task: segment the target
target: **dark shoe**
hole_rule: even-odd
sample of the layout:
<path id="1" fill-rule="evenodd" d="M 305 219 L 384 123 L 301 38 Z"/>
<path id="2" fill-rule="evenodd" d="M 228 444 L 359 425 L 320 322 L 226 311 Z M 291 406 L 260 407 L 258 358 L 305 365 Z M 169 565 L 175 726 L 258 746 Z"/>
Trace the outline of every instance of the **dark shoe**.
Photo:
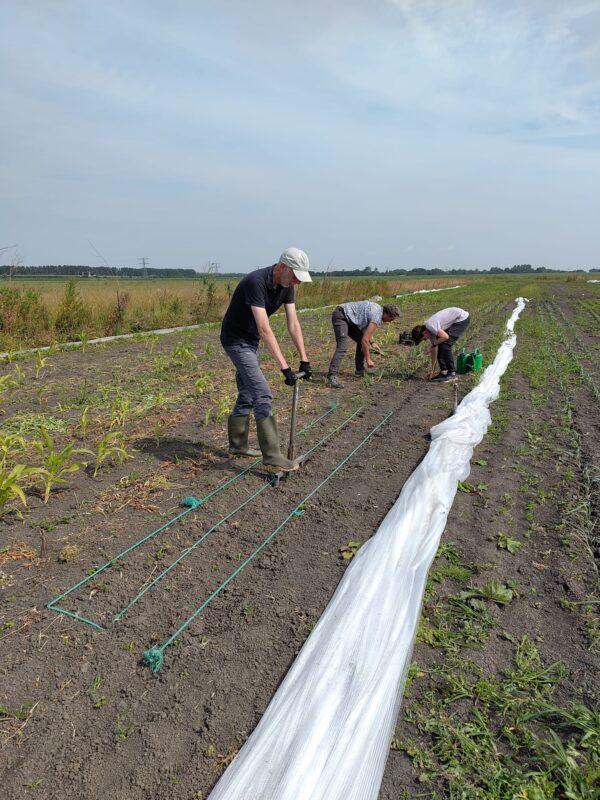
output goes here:
<path id="1" fill-rule="evenodd" d="M 249 416 L 238 416 L 230 415 L 228 418 L 228 427 L 229 453 L 233 455 L 238 455 L 255 458 L 259 457 L 261 453 L 259 450 L 251 449 L 248 444 L 249 422 Z"/>
<path id="2" fill-rule="evenodd" d="M 257 421 L 257 430 L 259 445 L 262 452 L 264 466 L 275 472 L 289 472 L 297 470 L 299 466 L 297 462 L 289 460 L 281 454 L 276 420 L 274 416 L 271 416 Z"/>
<path id="3" fill-rule="evenodd" d="M 329 388 L 339 389 L 344 387 L 344 384 L 340 382 L 337 375 L 329 375 L 327 379 L 326 386 Z"/>
<path id="4" fill-rule="evenodd" d="M 375 370 L 367 368 L 363 370 L 358 371 L 360 370 L 355 371 L 354 375 L 358 378 L 362 378 L 366 375 L 371 375 L 375 374 Z"/>
<path id="5" fill-rule="evenodd" d="M 450 373 L 440 373 L 431 380 L 434 382 L 446 382 L 451 381 L 456 379 L 456 372 Z"/>

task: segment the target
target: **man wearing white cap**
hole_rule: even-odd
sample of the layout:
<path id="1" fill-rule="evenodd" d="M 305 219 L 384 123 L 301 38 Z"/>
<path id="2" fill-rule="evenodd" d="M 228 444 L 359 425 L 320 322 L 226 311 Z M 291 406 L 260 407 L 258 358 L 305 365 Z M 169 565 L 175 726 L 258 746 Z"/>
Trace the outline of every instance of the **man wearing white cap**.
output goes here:
<path id="1" fill-rule="evenodd" d="M 303 336 L 295 305 L 294 286 L 302 282 L 311 282 L 308 256 L 298 248 L 287 248 L 281 255 L 277 264 L 251 272 L 241 280 L 234 291 L 222 323 L 220 340 L 223 347 L 235 366 L 238 395 L 233 411 L 228 420 L 229 453 L 257 458 L 260 453 L 248 445 L 249 416 L 252 411 L 256 420 L 258 439 L 264 465 L 285 472 L 297 469 L 298 465 L 281 455 L 276 420 L 272 413 L 272 393 L 259 365 L 258 343 L 262 340 L 282 371 L 287 385 L 293 386 L 297 379 L 283 354 L 269 323 L 269 317 L 284 304 L 288 330 L 300 357 L 299 369 L 307 380 L 312 374 L 304 346 Z"/>

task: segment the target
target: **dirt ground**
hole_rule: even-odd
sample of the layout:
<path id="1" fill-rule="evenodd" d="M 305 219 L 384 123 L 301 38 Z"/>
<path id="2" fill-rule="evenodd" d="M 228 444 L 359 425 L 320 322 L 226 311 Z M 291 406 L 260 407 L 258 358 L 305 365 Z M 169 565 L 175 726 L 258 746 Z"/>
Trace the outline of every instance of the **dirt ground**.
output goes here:
<path id="1" fill-rule="evenodd" d="M 332 392 L 324 387 L 324 360 L 311 385 L 301 385 L 297 437 L 302 453 L 319 444 L 299 472 L 275 488 L 259 465 L 236 477 L 247 464 L 227 456 L 224 424 L 203 424 L 209 402 L 204 394 L 130 421 L 127 435 L 137 451 L 132 461 L 98 472 L 80 471 L 45 504 L 32 492 L 25 518 L 4 517 L 0 553 L 0 673 L 2 796 L 8 800 L 26 797 L 108 800 L 203 800 L 258 721 L 345 571 L 344 549 L 371 537 L 429 446 L 429 429 L 453 412 L 453 386 L 424 383 L 422 366 L 409 378 L 391 368 L 370 382 L 353 378 L 348 355 L 344 389 Z M 472 654 L 481 669 L 499 675 L 510 661 L 511 641 L 526 635 L 537 641 L 545 662 L 564 661 L 569 676 L 560 693 L 597 703 L 598 650 L 591 649 L 588 620 L 560 602 L 566 597 L 574 604 L 590 596 L 596 573 L 564 544 L 563 510 L 551 487 L 565 491 L 565 470 L 571 466 L 573 486 L 579 481 L 564 430 L 561 390 L 555 386 L 542 413 L 546 433 L 532 429 L 541 415 L 530 399 L 530 381 L 519 362 L 519 344 L 500 399 L 491 409 L 495 428 L 476 451 L 469 483 L 476 489 L 458 494 L 442 541 L 455 543 L 464 561 L 485 566 L 487 580 L 516 581 L 521 588 L 512 604 L 491 609 L 496 624 L 485 647 Z M 110 381 L 136 387 L 132 363 L 147 353 L 145 344 L 134 342 L 103 349 L 54 356 L 44 395 L 29 389 L 5 404 L 5 414 L 46 411 L 73 422 L 82 406 L 58 414 L 57 403 Z M 380 798 L 446 796 L 443 784 L 425 788 L 406 751 L 391 749 Z M 586 384 L 577 387 L 573 425 L 581 434 L 583 463 L 598 467 L 600 433 L 597 402 Z M 154 675 L 142 660 L 145 649 L 163 643 L 233 574 L 301 503 L 301 509 L 164 651 L 164 666 Z M 207 501 L 117 560 L 57 604 L 67 611 L 94 621 L 102 630 L 45 607 L 50 601 L 184 510 L 179 504 L 188 495 Z M 525 473 L 536 474 L 536 487 L 545 486 L 547 499 L 535 509 L 536 535 L 524 539 L 522 527 L 530 510 L 522 484 Z M 498 323 L 509 316 L 513 303 L 499 302 L 472 343 L 491 348 Z M 208 535 L 118 620 L 113 619 L 144 587 L 210 530 Z M 498 529 L 525 542 L 517 554 L 501 554 L 495 541 Z M 413 653 L 416 664 L 433 665 L 440 653 L 421 640 Z M 283 439 L 289 415 L 289 393 L 278 387 L 276 402 Z M 412 684 L 405 707 L 423 700 L 431 687 L 427 680 Z M 575 294 L 567 288 L 553 302 L 572 319 Z M 420 736 L 402 711 L 395 736 Z M 581 327 L 581 343 L 597 348 L 599 340 L 590 327 Z M 468 392 L 477 378 L 469 374 L 458 379 L 459 398 Z M 217 341 L 215 331 L 193 338 L 195 347 Z M 167 353 L 173 342 L 157 344 L 153 357 Z M 365 439 L 390 411 L 392 416 L 365 443 Z M 537 314 L 542 302 L 529 306 L 525 314 Z M 66 559 L 65 546 L 76 548 Z"/>

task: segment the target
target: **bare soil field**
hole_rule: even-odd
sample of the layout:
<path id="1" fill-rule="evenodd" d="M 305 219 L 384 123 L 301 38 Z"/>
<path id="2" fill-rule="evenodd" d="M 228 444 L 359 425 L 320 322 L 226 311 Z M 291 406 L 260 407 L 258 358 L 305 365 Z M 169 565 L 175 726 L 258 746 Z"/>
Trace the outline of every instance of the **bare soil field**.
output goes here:
<path id="1" fill-rule="evenodd" d="M 260 464 L 228 458 L 225 422 L 235 394 L 234 372 L 219 346 L 217 328 L 4 363 L 0 442 L 16 436 L 3 463 L 47 468 L 62 450 L 62 465 L 80 464 L 46 492 L 42 477 L 32 473 L 25 482 L 26 508 L 16 495 L 6 502 L 0 522 L 0 760 L 3 798 L 126 800 L 204 800 L 257 723 L 286 672 L 322 612 L 356 549 L 372 536 L 429 446 L 429 429 L 453 412 L 454 387 L 424 382 L 428 358 L 423 348 L 400 348 L 397 334 L 447 304 L 469 308 L 473 321 L 464 341 L 492 360 L 518 293 L 532 298 L 516 326 L 517 348 L 492 412 L 493 424 L 474 456 L 469 480 L 460 486 L 428 582 L 411 670 L 381 789 L 380 798 L 591 798 L 600 796 L 598 525 L 600 457 L 599 287 L 557 279 L 470 283 L 464 290 L 402 298 L 401 325 L 384 326 L 378 339 L 384 352 L 375 375 L 354 379 L 352 356 L 346 356 L 343 390 L 327 390 L 324 379 L 333 343 L 328 311 L 303 315 L 302 323 L 316 375 L 299 389 L 298 449 L 311 453 L 299 472 L 275 486 Z M 290 392 L 265 354 L 265 371 L 273 388 L 282 441 L 289 426 Z M 143 660 L 144 651 L 167 640 L 201 609 L 164 650 L 163 666 L 154 674 Z M 458 377 L 459 400 L 477 383 L 477 373 Z M 277 335 L 284 338 L 281 318 L 273 318 Z M 46 605 L 77 585 L 50 609 Z"/>

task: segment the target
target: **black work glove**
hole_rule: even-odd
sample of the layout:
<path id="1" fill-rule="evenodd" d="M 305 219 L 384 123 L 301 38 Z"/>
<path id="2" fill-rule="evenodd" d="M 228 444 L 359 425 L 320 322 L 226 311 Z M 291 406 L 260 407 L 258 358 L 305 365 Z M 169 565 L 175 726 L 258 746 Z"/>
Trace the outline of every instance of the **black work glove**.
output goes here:
<path id="1" fill-rule="evenodd" d="M 297 381 L 297 377 L 290 367 L 281 370 L 284 376 L 285 380 L 285 384 L 289 386 L 294 386 Z"/>
<path id="2" fill-rule="evenodd" d="M 308 380 L 312 378 L 312 371 L 311 367 L 310 362 L 306 361 L 301 361 L 298 372 L 304 372 L 303 379 Z"/>

